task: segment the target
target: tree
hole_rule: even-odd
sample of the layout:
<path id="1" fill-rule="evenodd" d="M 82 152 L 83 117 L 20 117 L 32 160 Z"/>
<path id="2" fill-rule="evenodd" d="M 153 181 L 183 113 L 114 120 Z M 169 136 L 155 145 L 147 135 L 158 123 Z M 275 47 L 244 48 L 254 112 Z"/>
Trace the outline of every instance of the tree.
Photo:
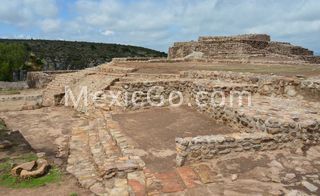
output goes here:
<path id="1" fill-rule="evenodd" d="M 0 80 L 8 81 L 12 81 L 12 76 L 14 71 L 17 71 L 24 68 L 25 63 L 28 57 L 28 54 L 27 49 L 24 44 L 12 43 L 0 43 Z"/>

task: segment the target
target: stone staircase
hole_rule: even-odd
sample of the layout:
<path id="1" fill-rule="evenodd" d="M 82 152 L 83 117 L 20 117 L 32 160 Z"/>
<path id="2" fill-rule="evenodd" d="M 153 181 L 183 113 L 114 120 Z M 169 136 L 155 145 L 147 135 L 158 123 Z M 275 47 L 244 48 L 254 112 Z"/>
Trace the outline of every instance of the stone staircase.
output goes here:
<path id="1" fill-rule="evenodd" d="M 130 190 L 127 184 L 127 174 L 142 169 L 138 163 L 129 157 L 123 155 L 120 151 L 117 145 L 113 139 L 106 125 L 108 122 L 109 115 L 96 112 L 94 117 L 83 117 L 83 120 L 86 122 L 84 126 L 76 128 L 72 131 L 72 135 L 70 141 L 70 152 L 68 162 L 67 171 L 76 177 L 81 185 L 83 187 L 88 189 L 97 195 L 128 195 Z"/>
<path id="2" fill-rule="evenodd" d="M 55 76 L 54 80 L 49 83 L 46 88 L 43 92 L 43 100 L 42 105 L 45 106 L 53 106 L 58 104 L 58 103 L 61 99 L 65 91 L 65 86 L 69 86 L 74 84 L 78 82 L 80 79 L 84 77 L 89 73 L 93 71 L 92 69 L 87 69 L 77 72 L 69 73 L 59 74 Z"/>
<path id="3" fill-rule="evenodd" d="M 58 105 L 62 99 L 64 95 L 65 91 L 65 86 L 69 86 L 73 88 L 79 87 L 84 84 L 89 85 L 95 90 L 102 90 L 112 84 L 113 80 L 124 77 L 129 73 L 136 71 L 136 68 L 130 68 L 115 66 L 111 63 L 106 63 L 108 64 L 103 64 L 97 67 L 89 68 L 76 72 L 60 74 L 57 74 L 53 80 L 48 84 L 46 88 L 43 92 L 43 97 L 42 106 L 51 106 Z M 98 89 L 97 84 L 98 84 L 103 89 Z M 112 81 L 106 81 L 108 77 Z M 91 85 L 95 82 L 95 86 Z"/>
<path id="4" fill-rule="evenodd" d="M 73 129 L 70 141 L 70 152 L 68 160 L 67 171 L 77 178 L 81 186 L 88 189 L 96 195 L 108 195 L 113 196 L 124 195 L 158 195 L 162 194 L 180 192 L 189 188 L 193 188 L 217 181 L 216 177 L 212 176 L 208 179 L 208 175 L 212 175 L 215 173 L 209 169 L 199 171 L 197 166 L 186 166 L 177 168 L 173 168 L 169 171 L 158 172 L 152 171 L 146 167 L 143 163 L 136 161 L 135 157 L 131 154 L 133 149 L 128 145 L 121 133 L 117 130 L 115 122 L 112 119 L 110 113 L 100 113 L 96 112 L 94 117 L 82 117 L 82 120 L 86 122 L 83 126 Z M 204 165 L 200 167 L 208 167 Z"/>

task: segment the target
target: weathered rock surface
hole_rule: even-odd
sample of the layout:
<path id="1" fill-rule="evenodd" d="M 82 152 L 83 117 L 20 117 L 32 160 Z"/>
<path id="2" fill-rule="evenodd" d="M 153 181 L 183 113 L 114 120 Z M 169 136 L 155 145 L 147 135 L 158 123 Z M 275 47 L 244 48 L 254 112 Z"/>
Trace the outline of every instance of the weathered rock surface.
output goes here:
<path id="1" fill-rule="evenodd" d="M 31 178 L 41 177 L 47 173 L 50 166 L 47 160 L 43 159 L 38 159 L 37 161 L 33 161 L 25 163 L 22 164 L 15 167 L 11 170 L 11 174 L 14 176 L 17 176 L 24 179 Z"/>

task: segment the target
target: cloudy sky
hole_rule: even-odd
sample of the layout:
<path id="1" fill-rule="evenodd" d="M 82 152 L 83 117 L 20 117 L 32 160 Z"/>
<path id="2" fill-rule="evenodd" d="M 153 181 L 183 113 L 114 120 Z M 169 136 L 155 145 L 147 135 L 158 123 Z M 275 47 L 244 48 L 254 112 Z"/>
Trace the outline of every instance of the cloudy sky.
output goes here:
<path id="1" fill-rule="evenodd" d="M 266 33 L 271 35 L 274 40 L 285 41 L 306 47 L 320 53 L 320 0 L 314 0 L 67 0 L 0 0 L 0 38 L 31 38 L 52 39 L 75 40 L 138 45 L 164 51 L 175 41 L 183 41 L 196 40 L 199 35 L 229 35 L 247 33 Z"/>

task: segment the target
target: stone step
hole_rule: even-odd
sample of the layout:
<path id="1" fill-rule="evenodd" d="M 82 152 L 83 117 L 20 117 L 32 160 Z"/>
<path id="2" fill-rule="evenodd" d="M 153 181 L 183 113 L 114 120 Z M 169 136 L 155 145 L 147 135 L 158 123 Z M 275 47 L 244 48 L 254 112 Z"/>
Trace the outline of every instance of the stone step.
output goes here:
<path id="1" fill-rule="evenodd" d="M 113 66 L 109 64 L 110 65 L 108 65 L 101 67 L 100 66 L 100 70 L 108 73 L 113 73 L 124 74 L 133 72 L 137 70 L 136 68 L 129 68 L 125 67 Z"/>
<path id="2" fill-rule="evenodd" d="M 89 149 L 89 143 L 88 145 L 89 140 L 87 132 L 88 127 L 80 127 L 78 128 L 74 128 L 72 131 L 72 135 L 71 137 L 69 147 L 70 145 L 70 154 L 68 158 L 68 162 L 67 171 L 76 177 L 81 185 L 85 188 L 89 189 L 90 187 L 96 183 L 101 180 L 98 172 L 93 161 L 92 155 L 91 154 L 88 149 Z"/>
<path id="3" fill-rule="evenodd" d="M 106 169 L 105 169 L 104 165 L 108 160 L 108 158 L 105 153 L 104 148 L 100 141 L 99 132 L 98 132 L 100 125 L 99 119 L 97 119 L 90 122 L 90 129 L 88 130 L 89 142 L 90 151 L 94 160 L 95 164 L 100 175 L 102 175 L 105 173 Z"/>
<path id="4" fill-rule="evenodd" d="M 124 77 L 127 75 L 124 73 L 107 73 L 108 77 L 109 76 L 120 78 Z"/>
<path id="5" fill-rule="evenodd" d="M 91 123 L 90 122 L 89 126 L 75 128 L 72 132 L 70 143 L 70 153 L 68 161 L 67 171 L 76 177 L 81 186 L 89 190 L 96 195 L 102 196 L 107 195 L 117 196 L 118 195 L 129 195 L 129 188 L 127 184 L 127 179 L 113 178 L 112 179 L 106 178 L 101 174 L 101 170 L 106 170 L 105 166 L 108 159 L 104 152 L 103 148 L 100 142 L 99 133 L 96 128 L 95 124 Z M 112 164 L 115 166 L 118 164 Z M 124 168 L 126 166 L 121 166 Z M 119 163 L 118 166 L 120 168 Z"/>

